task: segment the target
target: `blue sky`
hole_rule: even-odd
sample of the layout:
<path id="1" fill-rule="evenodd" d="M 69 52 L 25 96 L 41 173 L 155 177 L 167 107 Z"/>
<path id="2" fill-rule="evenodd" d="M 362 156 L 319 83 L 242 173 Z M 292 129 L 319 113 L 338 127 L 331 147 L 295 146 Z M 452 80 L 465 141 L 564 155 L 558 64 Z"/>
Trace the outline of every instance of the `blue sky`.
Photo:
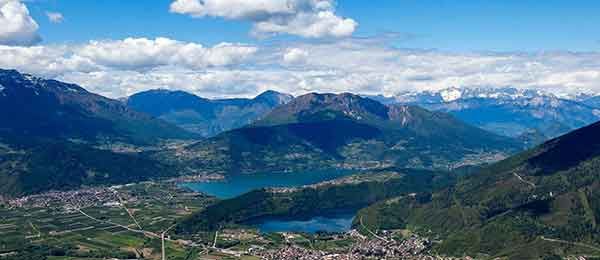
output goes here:
<path id="1" fill-rule="evenodd" d="M 488 1 L 464 1 L 380 0 L 375 3 L 371 1 L 346 0 L 337 2 L 337 14 L 354 19 L 359 24 L 354 36 L 370 36 L 385 32 L 396 32 L 404 35 L 393 43 L 398 47 L 467 51 L 528 51 L 551 50 L 593 51 L 600 49 L 600 1 L 518 0 Z M 58 0 L 33 1 L 28 4 L 32 15 L 40 25 L 40 33 L 46 43 L 78 42 L 99 39 L 118 39 L 128 37 L 168 37 L 186 41 L 193 41 L 211 45 L 222 41 L 255 43 L 261 41 L 249 35 L 250 22 L 208 17 L 199 19 L 168 12 L 171 1 L 165 0 L 140 1 L 106 0 L 102 1 Z M 51 24 L 45 16 L 46 11 L 61 12 L 65 18 L 62 24 Z"/>
<path id="2" fill-rule="evenodd" d="M 463 1 L 431 0 L 143 0 L 0 0 L 0 48 L 0 68 L 10 68 L 40 76 L 79 84 L 89 90 L 110 97 L 122 97 L 153 88 L 185 90 L 205 97 L 250 97 L 269 89 L 300 95 L 309 92 L 352 92 L 366 94 L 396 95 L 408 91 L 435 91 L 447 88 L 489 88 L 510 87 L 539 90 L 564 97 L 580 94 L 600 94 L 600 15 L 600 1 L 514 0 L 467 0 Z"/>

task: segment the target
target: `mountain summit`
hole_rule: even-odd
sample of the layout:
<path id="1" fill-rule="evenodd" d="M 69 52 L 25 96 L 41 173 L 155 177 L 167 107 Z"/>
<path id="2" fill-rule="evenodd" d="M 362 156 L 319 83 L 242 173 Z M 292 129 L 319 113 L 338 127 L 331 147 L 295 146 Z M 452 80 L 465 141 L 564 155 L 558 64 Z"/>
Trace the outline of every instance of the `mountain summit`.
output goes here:
<path id="1" fill-rule="evenodd" d="M 468 125 L 445 113 L 428 111 L 419 107 L 399 105 L 387 106 L 370 99 L 351 94 L 323 94 L 311 93 L 296 98 L 284 105 L 278 107 L 261 119 L 246 127 L 225 132 L 214 137 L 178 151 L 172 157 L 190 164 L 192 168 L 231 172 L 278 171 L 321 168 L 367 168 L 397 165 L 420 168 L 451 168 L 463 165 L 496 160 L 519 148 L 519 143 L 507 137 L 502 137 Z"/>
<path id="2" fill-rule="evenodd" d="M 151 144 L 164 139 L 188 139 L 194 135 L 179 128 L 145 114 L 130 109 L 118 101 L 106 98 L 89 92 L 77 85 L 39 78 L 12 70 L 0 70 L 0 111 L 0 131 L 8 132 L 15 135 L 52 138 L 75 139 L 92 142 L 98 142 L 113 141 L 144 145 Z"/>

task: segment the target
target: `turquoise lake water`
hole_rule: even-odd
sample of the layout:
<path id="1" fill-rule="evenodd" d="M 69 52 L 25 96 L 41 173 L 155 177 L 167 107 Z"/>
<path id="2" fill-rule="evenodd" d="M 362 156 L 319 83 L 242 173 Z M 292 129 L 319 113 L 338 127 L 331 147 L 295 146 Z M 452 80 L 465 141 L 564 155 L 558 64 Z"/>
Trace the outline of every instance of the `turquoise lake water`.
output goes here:
<path id="1" fill-rule="evenodd" d="M 350 230 L 355 214 L 353 213 L 341 213 L 325 216 L 315 216 L 306 220 L 274 219 L 264 219 L 251 224 L 263 232 L 287 232 L 292 231 L 297 232 L 316 233 L 317 231 L 336 232 L 344 232 Z"/>
<path id="2" fill-rule="evenodd" d="M 255 189 L 270 187 L 294 187 L 312 184 L 337 178 L 356 173 L 356 171 L 332 170 L 325 170 L 321 171 L 302 172 L 288 173 L 267 173 L 245 174 L 240 174 L 231 176 L 222 181 L 189 183 L 181 184 L 195 191 L 206 193 L 221 199 L 226 199 L 234 197 Z"/>
<path id="3" fill-rule="evenodd" d="M 182 185 L 196 191 L 205 193 L 221 199 L 225 199 L 234 197 L 255 189 L 270 187 L 295 187 L 304 185 L 308 185 L 341 177 L 356 173 L 355 171 L 326 170 L 326 171 L 297 172 L 293 173 L 262 173 L 246 175 L 234 175 L 222 181 L 190 183 L 188 183 Z M 333 213 L 326 216 L 306 216 L 301 219 L 287 218 L 272 218 L 257 220 L 251 224 L 263 232 L 281 232 L 288 231 L 314 233 L 318 231 L 337 232 L 343 232 L 350 229 L 355 212 L 346 212 L 342 213 Z"/>

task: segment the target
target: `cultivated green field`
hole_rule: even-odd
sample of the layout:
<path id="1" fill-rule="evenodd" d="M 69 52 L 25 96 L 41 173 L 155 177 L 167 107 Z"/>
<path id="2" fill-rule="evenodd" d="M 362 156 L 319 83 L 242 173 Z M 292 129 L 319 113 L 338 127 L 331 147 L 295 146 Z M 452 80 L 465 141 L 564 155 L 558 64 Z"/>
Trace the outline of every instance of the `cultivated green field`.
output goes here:
<path id="1" fill-rule="evenodd" d="M 117 189 L 122 196 L 130 199 L 121 206 L 98 206 L 81 209 L 85 214 L 75 209 L 67 210 L 52 202 L 52 207 L 40 208 L 0 208 L 0 249 L 1 259 L 46 259 L 59 260 L 76 259 L 137 258 L 160 259 L 161 251 L 160 233 L 172 226 L 177 220 L 207 205 L 212 199 L 201 195 L 182 190 L 171 184 L 144 183 Z M 198 248 L 184 245 L 187 243 L 173 239 L 166 241 L 166 251 L 169 259 L 187 259 L 198 254 Z M 147 234 L 131 230 L 144 230 Z"/>

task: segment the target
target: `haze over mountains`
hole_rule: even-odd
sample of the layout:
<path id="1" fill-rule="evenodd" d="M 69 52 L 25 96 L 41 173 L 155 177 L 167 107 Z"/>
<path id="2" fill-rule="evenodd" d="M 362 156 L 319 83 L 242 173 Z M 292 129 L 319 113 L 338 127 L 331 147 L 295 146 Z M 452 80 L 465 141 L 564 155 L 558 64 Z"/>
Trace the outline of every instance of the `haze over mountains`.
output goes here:
<path id="1" fill-rule="evenodd" d="M 506 87 L 504 88 L 449 88 L 438 91 L 406 92 L 393 97 L 375 96 L 366 96 L 384 104 L 404 104 L 415 105 L 431 110 L 449 113 L 467 123 L 501 135 L 516 138 L 532 146 L 600 120 L 600 97 L 590 95 L 582 95 L 566 98 L 560 98 L 551 94 L 535 90 L 526 90 Z M 242 127 L 264 116 L 277 106 L 287 103 L 294 97 L 290 95 L 271 91 L 264 92 L 253 99 L 230 99 L 210 100 L 183 91 L 151 90 L 132 95 L 127 100 L 128 107 L 157 117 L 205 137 L 214 136 L 224 131 Z"/>
<path id="2" fill-rule="evenodd" d="M 536 144 L 600 120 L 600 110 L 597 96 L 581 96 L 568 99 L 557 97 L 551 94 L 533 90 L 524 90 L 506 87 L 508 88 L 450 88 L 437 91 L 411 92 L 403 93 L 393 97 L 376 96 L 371 98 L 387 103 L 415 104 L 430 110 L 447 112 L 468 123 L 498 134 L 523 139 L 531 144 Z"/>
<path id="3" fill-rule="evenodd" d="M 415 105 L 431 110 L 449 113 L 467 123 L 497 134 L 518 139 L 530 146 L 537 144 L 600 120 L 600 97 L 582 94 L 577 96 L 560 98 L 549 93 L 533 90 L 505 87 L 503 88 L 450 88 L 437 91 L 405 92 L 392 97 L 378 96 L 365 96 L 385 104 L 404 104 Z M 199 97 L 183 91 L 151 90 L 132 95 L 127 102 L 131 108 L 153 115 L 193 132 L 198 133 L 205 137 L 213 136 L 224 131 L 241 127 L 254 121 L 265 115 L 274 108 L 291 100 L 291 95 L 270 91 L 265 92 L 253 99 L 230 99 L 212 100 Z"/>
<path id="4" fill-rule="evenodd" d="M 151 115 L 181 127 L 191 132 L 197 133 L 204 137 L 210 137 L 227 130 L 241 127 L 248 124 L 265 115 L 275 107 L 289 102 L 293 97 L 289 95 L 271 91 L 264 92 L 252 99 L 221 99 L 213 100 L 207 99 L 182 91 L 156 90 L 151 90 L 132 95 L 126 99 L 127 105 L 134 109 Z"/>

